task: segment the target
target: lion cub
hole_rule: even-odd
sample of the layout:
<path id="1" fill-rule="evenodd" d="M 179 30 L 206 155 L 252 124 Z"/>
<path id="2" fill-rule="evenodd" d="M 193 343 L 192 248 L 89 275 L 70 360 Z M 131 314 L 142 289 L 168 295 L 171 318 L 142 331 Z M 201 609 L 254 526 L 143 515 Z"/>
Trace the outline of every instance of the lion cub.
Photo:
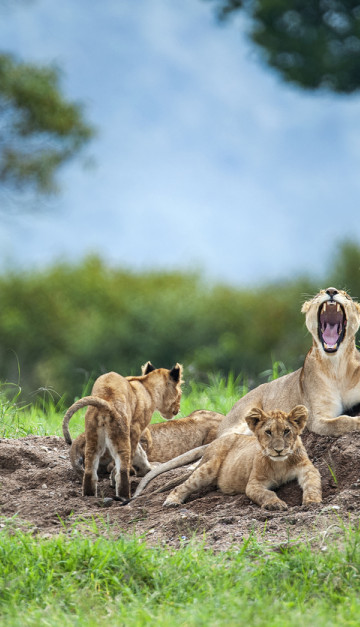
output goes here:
<path id="1" fill-rule="evenodd" d="M 258 408 L 254 408 L 246 415 L 246 421 L 254 436 L 234 434 L 225 435 L 212 442 L 206 450 L 200 465 L 185 482 L 173 490 L 166 499 L 164 506 L 177 506 L 184 502 L 190 494 L 202 488 L 214 484 L 225 494 L 245 493 L 249 498 L 263 508 L 271 510 L 287 510 L 286 504 L 271 490 L 296 478 L 303 490 L 303 504 L 320 503 L 322 498 L 320 474 L 309 459 L 300 437 L 307 419 L 308 411 L 304 406 L 298 405 L 289 414 L 279 410 L 265 412 Z"/>
<path id="2" fill-rule="evenodd" d="M 78 409 L 90 405 L 85 416 L 85 469 L 83 479 L 83 495 L 97 495 L 97 472 L 100 460 L 107 448 L 114 461 L 116 497 L 130 499 L 130 467 L 142 432 L 148 425 L 155 410 L 159 411 L 165 419 L 170 419 L 179 412 L 180 407 L 182 376 L 182 366 L 178 363 L 170 370 L 162 368 L 156 369 L 148 362 L 143 370 L 146 374 L 126 378 L 114 372 L 102 375 L 95 381 L 91 396 L 82 398 L 72 405 L 64 416 L 63 429 L 65 440 L 69 440 L 68 424 L 71 417 Z"/>

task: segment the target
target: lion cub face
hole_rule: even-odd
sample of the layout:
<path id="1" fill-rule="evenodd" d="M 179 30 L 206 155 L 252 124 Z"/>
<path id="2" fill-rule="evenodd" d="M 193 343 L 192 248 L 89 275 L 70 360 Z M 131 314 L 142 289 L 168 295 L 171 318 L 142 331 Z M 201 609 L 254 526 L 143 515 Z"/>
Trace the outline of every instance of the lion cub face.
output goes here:
<path id="1" fill-rule="evenodd" d="M 157 409 L 166 420 L 169 420 L 179 413 L 182 393 L 181 387 L 183 383 L 182 375 L 183 373 L 183 369 L 182 365 L 178 363 L 170 370 L 163 368 L 156 369 L 149 361 L 142 368 L 142 376 L 147 375 L 157 369 L 157 376 L 162 379 L 162 384 L 161 389 L 163 390 L 161 398 L 158 403 Z"/>
<path id="2" fill-rule="evenodd" d="M 302 307 L 302 312 L 306 314 L 306 325 L 313 337 L 316 343 L 327 353 L 335 353 L 346 338 L 353 338 L 359 327 L 360 323 L 360 305 L 352 300 L 346 292 L 332 287 L 320 291 L 314 298 L 304 303 Z"/>
<path id="3" fill-rule="evenodd" d="M 293 453 L 297 443 L 297 439 L 303 430 L 308 416 L 308 411 L 304 405 L 297 405 L 289 414 L 279 410 L 270 411 L 266 413 L 262 410 L 258 408 L 253 408 L 246 417 L 246 421 L 249 427 L 256 436 L 260 445 L 264 456 L 268 457 L 273 461 L 279 462 L 284 461 Z"/>
<path id="4" fill-rule="evenodd" d="M 165 419 L 169 420 L 179 413 L 180 409 L 180 404 L 182 393 L 181 387 L 182 383 L 182 365 L 177 364 L 169 371 L 165 369 L 159 369 L 163 374 L 163 375 L 166 380 L 161 405 L 159 405 L 159 410 L 161 414 Z"/>

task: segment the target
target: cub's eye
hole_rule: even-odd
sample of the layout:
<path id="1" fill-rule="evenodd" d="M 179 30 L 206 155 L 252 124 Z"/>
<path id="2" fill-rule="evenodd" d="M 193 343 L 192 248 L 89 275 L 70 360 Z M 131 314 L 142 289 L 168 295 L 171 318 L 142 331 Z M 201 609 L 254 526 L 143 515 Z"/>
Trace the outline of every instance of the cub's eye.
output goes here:
<path id="1" fill-rule="evenodd" d="M 266 429 L 265 432 L 267 435 L 271 436 L 271 434 L 272 434 L 270 429 Z"/>
<path id="2" fill-rule="evenodd" d="M 290 433 L 290 429 L 288 428 L 284 430 L 284 435 L 288 435 Z"/>

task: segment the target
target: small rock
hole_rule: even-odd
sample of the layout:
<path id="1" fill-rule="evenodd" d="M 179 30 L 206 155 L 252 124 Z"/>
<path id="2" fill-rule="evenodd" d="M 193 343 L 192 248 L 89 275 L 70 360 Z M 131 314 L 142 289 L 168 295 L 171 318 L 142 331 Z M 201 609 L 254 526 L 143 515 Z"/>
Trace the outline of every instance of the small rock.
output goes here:
<path id="1" fill-rule="evenodd" d="M 336 505 L 328 505 L 321 509 L 321 512 L 332 511 L 336 511 L 340 510 L 340 506 Z"/>
<path id="2" fill-rule="evenodd" d="M 105 497 L 100 501 L 99 501 L 98 505 L 101 507 L 110 507 L 112 504 L 113 503 L 113 499 L 110 497 Z"/>

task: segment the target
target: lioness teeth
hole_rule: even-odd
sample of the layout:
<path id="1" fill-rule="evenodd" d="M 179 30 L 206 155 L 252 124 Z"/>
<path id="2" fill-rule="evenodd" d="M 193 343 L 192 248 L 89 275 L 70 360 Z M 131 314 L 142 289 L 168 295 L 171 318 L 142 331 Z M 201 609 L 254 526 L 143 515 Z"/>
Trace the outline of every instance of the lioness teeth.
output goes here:
<path id="1" fill-rule="evenodd" d="M 336 308 L 337 312 L 340 312 L 340 306 L 337 302 L 337 304 Z"/>
<path id="2" fill-rule="evenodd" d="M 336 347 L 336 344 L 330 345 L 325 342 L 324 343 L 324 347 L 327 349 L 332 349 Z"/>

